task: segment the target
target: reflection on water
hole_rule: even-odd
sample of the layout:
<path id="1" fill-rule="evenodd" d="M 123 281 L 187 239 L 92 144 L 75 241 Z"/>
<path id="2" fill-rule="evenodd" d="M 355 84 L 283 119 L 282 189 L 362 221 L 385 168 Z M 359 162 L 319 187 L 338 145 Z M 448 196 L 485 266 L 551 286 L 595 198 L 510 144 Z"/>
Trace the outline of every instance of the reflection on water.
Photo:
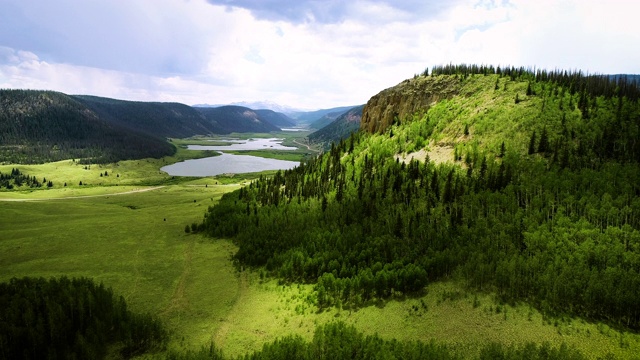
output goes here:
<path id="1" fill-rule="evenodd" d="M 282 143 L 283 139 L 271 138 L 265 139 L 232 140 L 212 140 L 219 142 L 229 142 L 229 145 L 216 146 L 188 145 L 188 150 L 215 150 L 219 151 L 230 150 L 262 150 L 266 149 L 277 150 L 295 150 L 298 148 L 283 146 Z"/>
<path id="2" fill-rule="evenodd" d="M 211 146 L 189 145 L 187 149 L 194 150 L 217 150 L 222 155 L 214 157 L 188 160 L 163 167 L 160 169 L 173 176 L 188 176 L 201 177 L 232 173 L 244 173 L 257 172 L 269 170 L 281 170 L 294 168 L 299 165 L 299 162 L 271 159 L 254 156 L 229 154 L 223 152 L 218 150 L 260 150 L 264 149 L 279 150 L 294 150 L 298 148 L 294 147 L 286 147 L 281 144 L 282 139 L 273 139 L 225 140 L 215 140 L 229 142 L 229 146 Z"/>

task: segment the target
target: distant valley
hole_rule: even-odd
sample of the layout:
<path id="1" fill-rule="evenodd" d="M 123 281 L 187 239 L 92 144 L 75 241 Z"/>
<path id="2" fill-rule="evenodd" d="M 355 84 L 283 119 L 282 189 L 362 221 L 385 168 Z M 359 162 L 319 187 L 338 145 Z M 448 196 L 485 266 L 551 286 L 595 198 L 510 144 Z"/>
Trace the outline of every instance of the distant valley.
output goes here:
<path id="1" fill-rule="evenodd" d="M 282 128 L 307 127 L 311 118 L 316 119 L 329 112 L 341 111 L 345 108 L 338 108 L 295 114 L 296 118 L 268 109 L 255 109 L 234 105 L 226 105 L 215 107 L 194 107 L 178 103 L 128 101 L 85 95 L 71 95 L 50 91 L 14 90 L 0 90 L 0 159 L 5 162 L 22 163 L 36 163 L 61 160 L 68 158 L 80 158 L 88 162 L 100 163 L 149 157 L 157 158 L 175 153 L 175 147 L 167 142 L 166 138 L 183 138 L 201 135 L 240 133 L 262 133 L 279 132 Z"/>

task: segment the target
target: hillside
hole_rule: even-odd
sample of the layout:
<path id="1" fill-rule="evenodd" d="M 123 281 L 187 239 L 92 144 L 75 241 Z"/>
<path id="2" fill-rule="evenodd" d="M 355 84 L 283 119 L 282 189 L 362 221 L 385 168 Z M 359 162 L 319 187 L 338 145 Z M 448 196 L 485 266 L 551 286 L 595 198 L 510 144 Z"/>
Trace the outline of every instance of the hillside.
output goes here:
<path id="1" fill-rule="evenodd" d="M 81 95 L 70 96 L 62 93 L 49 91 L 11 90 L 0 90 L 0 161 L 11 163 L 38 163 L 69 159 L 80 159 L 84 162 L 101 163 L 127 159 L 156 158 L 173 154 L 176 149 L 165 138 L 182 138 L 196 135 L 225 134 L 233 132 L 262 132 L 280 131 L 279 126 L 294 126 L 290 119 L 282 114 L 267 110 L 256 110 L 234 106 L 227 106 L 219 108 L 194 108 L 180 103 L 136 102 Z"/>
<path id="2" fill-rule="evenodd" d="M 257 112 L 249 108 L 238 106 L 229 105 L 215 108 L 196 108 L 212 125 L 215 129 L 215 133 L 222 134 L 227 134 L 233 132 L 253 132 L 266 133 L 274 131 L 280 131 L 280 128 L 270 123 Z"/>
<path id="3" fill-rule="evenodd" d="M 55 161 L 69 158 L 84 159 L 89 162 L 110 162 L 124 159 L 154 157 L 160 157 L 175 153 L 175 148 L 163 139 L 159 139 L 137 131 L 133 131 L 117 124 L 103 120 L 99 115 L 75 99 L 64 94 L 50 91 L 8 90 L 0 90 L 0 158 L 2 162 L 23 163 L 34 163 Z"/>
<path id="4" fill-rule="evenodd" d="M 423 291 L 426 284 L 455 277 L 471 291 L 492 291 L 502 302 L 527 304 L 550 316 L 571 316 L 610 324 L 633 331 L 640 329 L 640 261 L 640 142 L 640 90 L 624 77 L 614 82 L 604 76 L 586 76 L 581 73 L 463 65 L 434 68 L 431 76 L 416 76 L 373 97 L 364 108 L 360 132 L 332 147 L 329 152 L 299 167 L 259 181 L 227 195 L 205 214 L 204 228 L 213 237 L 233 237 L 240 248 L 234 257 L 241 264 L 258 267 L 285 281 L 315 283 L 315 305 L 321 309 L 333 306 L 362 306 Z"/>
<path id="5" fill-rule="evenodd" d="M 215 133 L 216 129 L 207 119 L 195 109 L 184 104 L 174 103 L 142 102 L 117 100 L 92 96 L 71 96 L 83 104 L 93 112 L 102 120 L 114 125 L 161 138 L 172 137 L 178 138 Z"/>
<path id="6" fill-rule="evenodd" d="M 341 114 L 332 122 L 328 125 L 314 132 L 308 136 L 310 142 L 315 143 L 322 143 L 327 150 L 330 147 L 331 143 L 338 143 L 342 140 L 348 138 L 352 132 L 357 131 L 360 127 L 360 122 L 364 105 L 361 105 L 353 108 Z"/>
<path id="7" fill-rule="evenodd" d="M 336 111 L 328 113 L 324 115 L 318 119 L 309 124 L 309 127 L 313 129 L 321 129 L 325 127 L 333 122 L 341 115 L 345 113 L 345 111 L 341 110 L 337 111 Z"/>
<path id="8" fill-rule="evenodd" d="M 296 126 L 295 121 L 286 115 L 282 113 L 267 109 L 259 109 L 254 111 L 258 116 L 262 120 L 266 122 L 279 128 L 283 128 L 292 127 Z"/>
<path id="9" fill-rule="evenodd" d="M 297 123 L 301 125 L 309 125 L 314 122 L 320 119 L 326 115 L 334 112 L 333 119 L 348 110 L 355 106 L 343 106 L 345 107 L 340 107 L 304 112 L 298 112 L 290 114 L 291 117 L 296 120 Z"/>

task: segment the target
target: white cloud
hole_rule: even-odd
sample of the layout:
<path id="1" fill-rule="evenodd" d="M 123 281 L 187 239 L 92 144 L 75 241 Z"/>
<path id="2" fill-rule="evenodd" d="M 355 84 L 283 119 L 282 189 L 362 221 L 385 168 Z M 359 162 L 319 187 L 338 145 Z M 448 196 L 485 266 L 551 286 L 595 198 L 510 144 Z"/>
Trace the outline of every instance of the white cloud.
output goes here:
<path id="1" fill-rule="evenodd" d="M 430 13 L 421 1 L 392 2 L 359 0 L 325 10 L 325 22 L 276 20 L 271 16 L 255 17 L 251 10 L 212 5 L 204 0 L 142 0 L 131 3 L 100 1 L 61 0 L 53 4 L 24 0 L 21 8 L 8 10 L 14 22 L 0 33 L 0 86 L 6 88 L 39 88 L 144 101 L 176 101 L 190 104 L 266 100 L 299 107 L 314 108 L 363 103 L 380 90 L 393 85 L 432 65 L 453 62 L 524 65 L 552 68 L 582 69 L 604 73 L 640 73 L 640 52 L 634 45 L 640 43 L 640 27 L 634 18 L 640 7 L 630 0 L 614 2 L 566 0 L 459 1 Z M 14 28 L 23 32 L 12 34 Z M 305 12 L 304 6 L 295 11 Z"/>

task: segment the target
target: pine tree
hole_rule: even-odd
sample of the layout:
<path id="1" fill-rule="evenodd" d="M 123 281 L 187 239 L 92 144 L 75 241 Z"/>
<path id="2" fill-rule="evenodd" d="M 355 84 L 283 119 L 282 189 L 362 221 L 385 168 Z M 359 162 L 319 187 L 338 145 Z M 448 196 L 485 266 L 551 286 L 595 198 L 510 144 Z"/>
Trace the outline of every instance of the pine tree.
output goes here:
<path id="1" fill-rule="evenodd" d="M 549 152 L 550 148 L 547 132 L 546 127 L 544 127 L 541 134 L 538 148 L 538 152 L 541 153 Z"/>
<path id="2" fill-rule="evenodd" d="M 536 134 L 535 130 L 534 130 L 531 137 L 528 149 L 528 154 L 531 155 L 535 153 L 536 135 Z"/>

